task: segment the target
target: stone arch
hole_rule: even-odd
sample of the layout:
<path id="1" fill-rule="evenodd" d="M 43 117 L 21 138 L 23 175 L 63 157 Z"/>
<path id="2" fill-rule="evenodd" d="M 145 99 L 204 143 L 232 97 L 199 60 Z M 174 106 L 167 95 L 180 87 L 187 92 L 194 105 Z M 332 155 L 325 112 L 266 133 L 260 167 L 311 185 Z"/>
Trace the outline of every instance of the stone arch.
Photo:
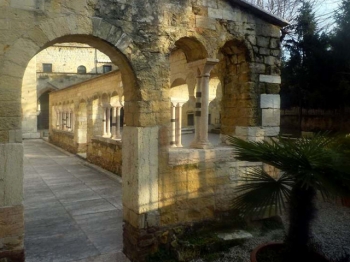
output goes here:
<path id="1" fill-rule="evenodd" d="M 204 45 L 198 40 L 194 37 L 183 37 L 181 38 L 175 42 L 175 46 L 183 51 L 186 57 L 187 61 L 188 62 L 192 62 L 197 60 L 204 59 L 208 57 L 208 53 Z"/>
<path id="2" fill-rule="evenodd" d="M 27 65 L 33 56 L 47 47 L 57 43 L 72 42 L 84 43 L 96 48 L 109 56 L 112 62 L 118 66 L 122 74 L 122 80 L 125 91 L 124 93 L 125 101 L 137 101 L 142 100 L 138 82 L 132 65 L 136 60 L 140 68 L 149 68 L 147 59 L 143 59 L 143 55 L 139 49 L 133 43 L 132 39 L 120 28 L 110 24 L 101 18 L 93 17 L 83 17 L 72 14 L 66 17 L 48 19 L 35 26 L 11 45 L 6 48 L 3 58 L 2 66 L 0 69 L 0 74 L 3 78 L 5 83 L 15 89 L 21 90 L 21 80 Z M 128 123 L 132 127 L 134 123 Z M 21 126 L 18 122 L 17 127 Z"/>
<path id="3" fill-rule="evenodd" d="M 255 76 L 251 71 L 250 66 L 254 59 L 251 48 L 247 44 L 245 41 L 237 39 L 226 41 L 224 46 L 220 49 L 221 57 L 216 73 L 219 78 L 222 85 L 223 96 L 221 104 L 221 134 L 226 135 L 233 134 L 235 130 L 236 126 L 254 126 L 258 125 L 258 110 L 256 109 L 258 98 L 257 90 L 258 84 L 256 83 Z"/>
<path id="4" fill-rule="evenodd" d="M 58 90 L 52 87 L 46 87 L 37 92 L 37 97 L 39 100 L 39 97 L 43 94 L 47 92 L 51 92 L 56 90 Z"/>

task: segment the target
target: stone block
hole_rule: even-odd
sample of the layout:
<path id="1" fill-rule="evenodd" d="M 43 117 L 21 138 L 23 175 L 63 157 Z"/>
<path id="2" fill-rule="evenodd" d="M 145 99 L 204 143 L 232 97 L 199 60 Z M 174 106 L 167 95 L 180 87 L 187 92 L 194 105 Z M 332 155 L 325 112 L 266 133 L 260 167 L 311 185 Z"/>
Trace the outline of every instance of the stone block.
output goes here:
<path id="1" fill-rule="evenodd" d="M 270 43 L 270 48 L 275 49 L 281 48 L 280 47 L 280 39 L 278 38 L 271 38 Z"/>
<path id="2" fill-rule="evenodd" d="M 276 75 L 262 75 L 262 73 L 259 77 L 259 81 L 262 82 L 266 83 L 281 84 L 281 77 Z"/>
<path id="3" fill-rule="evenodd" d="M 258 137 L 263 137 L 264 135 L 264 129 L 263 129 L 260 127 L 252 127 L 236 126 L 235 135 L 240 136 Z"/>
<path id="4" fill-rule="evenodd" d="M 44 0 L 24 0 L 26 1 L 20 0 L 11 0 L 10 3 L 13 8 L 29 10 L 39 10 L 43 11 L 44 9 Z"/>
<path id="5" fill-rule="evenodd" d="M 216 30 L 216 20 L 208 17 L 196 16 L 196 27 L 209 29 L 214 30 Z"/>
<path id="6" fill-rule="evenodd" d="M 9 25 L 8 20 L 6 19 L 0 19 L 0 30 L 4 30 L 8 29 Z"/>
<path id="7" fill-rule="evenodd" d="M 266 92 L 268 94 L 278 94 L 280 91 L 280 84 L 274 84 L 268 83 L 267 82 L 266 87 L 264 94 Z"/>
<path id="8" fill-rule="evenodd" d="M 280 63 L 279 59 L 273 56 L 265 56 L 264 59 L 264 63 L 268 65 L 274 66 L 275 65 L 279 65 Z"/>
<path id="9" fill-rule="evenodd" d="M 209 18 L 220 19 L 224 18 L 223 17 L 223 11 L 220 9 L 212 8 L 208 8 L 208 14 Z"/>
<path id="10" fill-rule="evenodd" d="M 280 99 L 280 95 L 278 94 L 261 94 L 260 97 L 260 108 L 265 109 L 271 108 L 272 109 L 280 109 L 280 103 L 281 103 Z"/>
<path id="11" fill-rule="evenodd" d="M 10 130 L 9 133 L 9 142 L 12 143 L 21 143 L 22 141 L 22 131 L 20 130 Z"/>
<path id="12" fill-rule="evenodd" d="M 269 43 L 270 41 L 269 37 L 266 37 L 261 36 L 257 37 L 257 46 L 265 48 L 268 48 L 269 47 Z"/>
<path id="13" fill-rule="evenodd" d="M 22 204 L 17 206 L 4 207 L 0 207 L 0 241 L 5 238 L 23 236 L 24 232 L 24 223 L 23 208 Z"/>
<path id="14" fill-rule="evenodd" d="M 264 127 L 273 126 L 275 127 L 280 126 L 280 109 L 262 109 L 262 126 Z"/>
<path id="15" fill-rule="evenodd" d="M 237 11 L 238 10 L 223 9 L 223 19 L 227 20 L 236 21 L 240 21 L 242 17 L 242 16 L 241 12 Z"/>
<path id="16" fill-rule="evenodd" d="M 122 142 L 123 154 L 123 163 L 122 167 L 123 179 L 123 205 L 132 210 L 137 214 L 139 214 L 159 209 L 158 208 L 158 135 L 159 127 L 129 127 L 125 126 L 123 132 L 123 138 Z"/>
<path id="17" fill-rule="evenodd" d="M 268 137 L 274 136 L 278 136 L 280 132 L 280 127 L 264 127 L 265 136 Z"/>
<path id="18" fill-rule="evenodd" d="M 17 205 L 22 203 L 23 195 L 23 148 L 22 144 L 0 144 L 0 181 L 4 189 L 1 193 L 0 198 L 0 206 L 6 206 Z"/>

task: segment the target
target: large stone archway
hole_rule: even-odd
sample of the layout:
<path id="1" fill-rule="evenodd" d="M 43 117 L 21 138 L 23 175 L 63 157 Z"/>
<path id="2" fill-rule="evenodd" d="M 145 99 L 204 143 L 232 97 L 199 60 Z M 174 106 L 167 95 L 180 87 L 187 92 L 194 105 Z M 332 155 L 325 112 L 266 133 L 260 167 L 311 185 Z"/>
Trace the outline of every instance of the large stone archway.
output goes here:
<path id="1" fill-rule="evenodd" d="M 174 48 L 181 48 L 186 54 L 187 62 L 195 64 L 207 57 L 211 67 L 213 62 L 224 61 L 223 56 L 233 61 L 225 70 L 239 70 L 230 51 L 220 52 L 226 43 L 239 39 L 249 43 L 247 52 L 252 56 L 252 63 L 247 64 L 251 72 L 241 79 L 243 87 L 248 87 L 256 96 L 249 113 L 255 121 L 235 123 L 225 122 L 225 134 L 236 132 L 237 126 L 246 124 L 258 130 L 266 128 L 271 134 L 277 130 L 277 119 L 279 97 L 277 93 L 280 82 L 279 71 L 279 28 L 288 23 L 248 4 L 244 1 L 218 0 L 208 2 L 204 1 L 144 1 L 104 0 L 70 1 L 57 0 L 47 1 L 34 0 L 30 1 L 9 0 L 0 2 L 0 28 L 2 36 L 0 40 L 0 229 L 0 240 L 5 248 L 0 247 L 0 258 L 23 260 L 23 209 L 22 205 L 23 171 L 23 152 L 21 130 L 21 89 L 24 72 L 31 58 L 45 48 L 56 43 L 71 42 L 85 43 L 102 51 L 120 68 L 124 89 L 124 105 L 126 124 L 123 140 L 123 202 L 125 226 L 124 242 L 126 253 L 135 261 L 141 260 L 151 250 L 157 250 L 159 236 L 170 228 L 177 226 L 187 226 L 195 222 L 213 218 L 216 212 L 225 210 L 234 185 L 226 183 L 231 179 L 221 174 L 229 164 L 217 168 L 212 161 L 227 162 L 233 159 L 225 159 L 229 153 L 199 145 L 200 149 L 189 151 L 170 151 L 170 74 L 169 55 Z M 223 82 L 224 96 L 229 84 L 229 76 L 219 76 Z M 239 107 L 240 103 L 232 105 L 231 101 L 224 101 L 226 110 Z M 206 76 L 206 67 L 201 67 L 201 74 Z M 252 132 L 243 128 L 246 138 Z M 192 209 L 193 205 L 200 206 L 202 211 Z M 199 106 L 201 99 L 199 93 L 196 98 Z"/>

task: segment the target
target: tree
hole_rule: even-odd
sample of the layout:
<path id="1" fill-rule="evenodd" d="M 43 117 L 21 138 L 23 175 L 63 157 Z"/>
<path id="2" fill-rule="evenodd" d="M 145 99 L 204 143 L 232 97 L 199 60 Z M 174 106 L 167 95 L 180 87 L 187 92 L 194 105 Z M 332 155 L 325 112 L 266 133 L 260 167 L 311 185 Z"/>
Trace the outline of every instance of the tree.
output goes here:
<path id="1" fill-rule="evenodd" d="M 281 29 L 281 40 L 284 40 L 285 36 L 292 34 L 293 30 L 290 29 L 296 23 L 299 11 L 303 4 L 304 4 L 305 0 L 250 0 L 250 4 L 251 3 L 261 8 L 274 15 L 284 19 L 290 23 L 290 26 L 287 26 Z M 316 5 L 320 0 L 309 0 L 307 3 L 312 7 Z"/>
<path id="2" fill-rule="evenodd" d="M 350 167 L 349 162 L 337 138 L 319 135 L 309 139 L 303 138 L 296 141 L 272 139 L 268 141 L 256 142 L 246 141 L 230 136 L 229 140 L 230 144 L 235 147 L 237 159 L 247 161 L 262 162 L 273 166 L 281 171 L 280 177 L 275 179 L 261 169 L 256 169 L 246 174 L 245 184 L 240 185 L 236 190 L 240 195 L 234 199 L 233 205 L 243 214 L 249 215 L 258 213 L 265 214 L 274 206 L 280 213 L 285 206 L 285 200 L 289 205 L 289 227 L 284 241 L 286 246 L 284 261 L 314 261 L 305 259 L 309 251 L 308 244 L 310 237 L 310 229 L 311 223 L 316 214 L 314 202 L 317 190 L 326 197 L 336 194 L 349 194 L 350 184 Z"/>
<path id="3" fill-rule="evenodd" d="M 333 91 L 338 98 L 338 103 L 343 107 L 350 105 L 350 50 L 349 46 L 350 40 L 350 36 L 349 32 L 350 28 L 350 0 L 343 0 L 338 11 L 336 11 L 335 17 L 336 25 L 331 40 L 332 54 L 334 61 L 333 65 L 334 69 L 334 80 Z"/>

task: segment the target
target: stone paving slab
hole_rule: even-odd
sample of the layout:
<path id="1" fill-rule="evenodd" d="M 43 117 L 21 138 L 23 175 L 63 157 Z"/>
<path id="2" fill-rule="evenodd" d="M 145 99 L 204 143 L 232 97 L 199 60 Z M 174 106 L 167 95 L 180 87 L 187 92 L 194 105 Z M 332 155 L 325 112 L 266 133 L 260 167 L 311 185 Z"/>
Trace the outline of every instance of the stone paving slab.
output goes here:
<path id="1" fill-rule="evenodd" d="M 65 261 L 86 262 L 129 262 L 122 252 L 122 207 L 120 179 L 115 179 L 109 174 L 98 168 L 93 168 L 84 161 L 77 157 L 53 146 L 42 140 L 24 140 L 24 191 L 25 239 L 26 261 L 31 262 Z"/>

